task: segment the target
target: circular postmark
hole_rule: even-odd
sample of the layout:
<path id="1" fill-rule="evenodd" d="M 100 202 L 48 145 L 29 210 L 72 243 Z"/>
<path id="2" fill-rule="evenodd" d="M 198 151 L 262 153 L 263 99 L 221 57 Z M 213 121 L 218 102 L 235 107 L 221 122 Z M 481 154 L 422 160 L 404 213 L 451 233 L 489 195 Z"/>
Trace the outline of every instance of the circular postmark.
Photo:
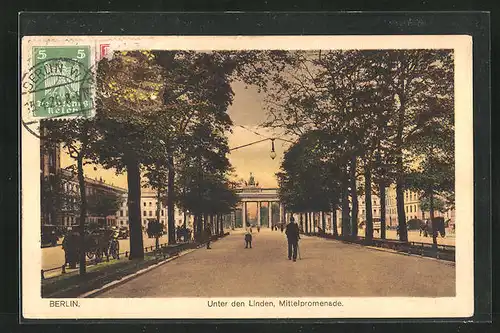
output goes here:
<path id="1" fill-rule="evenodd" d="M 26 130 L 41 139 L 40 125 L 43 121 L 78 119 L 85 119 L 94 116 L 94 93 L 95 79 L 92 71 L 93 67 L 90 63 L 71 58 L 58 57 L 46 59 L 35 64 L 21 78 L 21 121 Z"/>

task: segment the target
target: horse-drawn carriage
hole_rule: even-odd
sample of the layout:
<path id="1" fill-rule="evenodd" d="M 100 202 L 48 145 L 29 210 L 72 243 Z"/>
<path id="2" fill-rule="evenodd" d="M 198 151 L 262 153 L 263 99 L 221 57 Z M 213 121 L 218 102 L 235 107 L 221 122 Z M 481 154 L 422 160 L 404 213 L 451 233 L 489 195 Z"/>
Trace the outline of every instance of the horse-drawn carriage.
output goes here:
<path id="1" fill-rule="evenodd" d="M 97 263 L 105 257 L 107 258 L 111 257 L 117 259 L 119 256 L 119 243 L 117 239 L 116 230 L 110 229 L 104 229 L 93 229 L 85 231 L 84 240 L 84 249 L 86 257 L 90 260 L 95 259 Z M 70 265 L 70 268 L 76 268 L 76 265 L 79 260 L 79 256 L 82 246 L 79 232 L 77 231 L 70 230 L 64 238 L 62 246 L 65 252 L 65 262 Z"/>
<path id="2" fill-rule="evenodd" d="M 117 239 L 116 231 L 112 229 L 96 229 L 86 233 L 84 241 L 85 245 L 85 249 L 86 255 L 88 259 L 95 259 L 99 261 L 104 257 L 111 257 L 115 259 L 118 258 L 119 252 L 119 243 Z"/>

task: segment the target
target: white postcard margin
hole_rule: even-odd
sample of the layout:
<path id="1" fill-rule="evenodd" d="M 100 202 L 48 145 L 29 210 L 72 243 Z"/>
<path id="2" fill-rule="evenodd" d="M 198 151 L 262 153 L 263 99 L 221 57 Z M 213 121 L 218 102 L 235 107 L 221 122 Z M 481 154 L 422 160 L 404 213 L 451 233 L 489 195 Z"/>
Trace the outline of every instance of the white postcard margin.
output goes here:
<path id="1" fill-rule="evenodd" d="M 22 74 L 29 68 L 26 57 L 33 45 L 67 45 L 111 43 L 114 49 L 126 50 L 139 49 L 212 50 L 279 49 L 287 50 L 344 49 L 412 49 L 416 48 L 453 49 L 455 60 L 455 95 L 456 221 L 456 297 L 432 298 L 406 297 L 296 298 L 304 301 L 317 300 L 342 301 L 343 307 L 208 308 L 207 304 L 208 298 L 135 298 L 117 299 L 81 298 L 64 300 L 78 300 L 80 307 L 49 307 L 51 299 L 41 298 L 40 272 L 42 255 L 40 244 L 40 151 L 39 140 L 21 126 L 22 186 L 21 190 L 22 206 L 22 255 L 20 259 L 22 267 L 22 316 L 28 319 L 83 319 L 156 318 L 160 319 L 231 318 L 412 318 L 469 317 L 474 313 L 473 228 L 473 114 L 472 81 L 472 37 L 464 35 L 437 35 L 421 36 L 399 35 L 395 36 L 189 36 L 56 36 L 36 36 L 24 37 L 22 41 Z M 222 301 L 245 300 L 249 297 L 211 298 Z M 271 300 L 276 303 L 284 298 L 251 298 L 257 300 Z"/>

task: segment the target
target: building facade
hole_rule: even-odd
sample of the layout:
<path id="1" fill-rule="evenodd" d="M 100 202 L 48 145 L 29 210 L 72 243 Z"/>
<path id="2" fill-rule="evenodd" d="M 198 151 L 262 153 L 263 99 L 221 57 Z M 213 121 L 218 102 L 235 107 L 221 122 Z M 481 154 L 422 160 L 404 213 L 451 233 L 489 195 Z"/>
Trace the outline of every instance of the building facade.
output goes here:
<path id="1" fill-rule="evenodd" d="M 148 221 L 157 219 L 157 208 L 159 204 L 160 212 L 160 223 L 163 223 L 167 228 L 168 208 L 161 199 L 158 203 L 157 193 L 151 189 L 143 188 L 141 190 L 141 223 L 144 228 L 147 228 Z M 116 215 L 116 225 L 120 227 L 124 226 L 128 227 L 129 223 L 129 217 L 127 201 L 127 193 L 124 193 L 122 203 Z M 175 226 L 181 226 L 184 224 L 184 212 L 174 206 L 174 210 Z M 187 227 L 192 227 L 193 218 L 190 214 L 186 213 L 186 223 Z"/>
<path id="2" fill-rule="evenodd" d="M 62 188 L 65 195 L 65 201 L 62 207 L 59 218 L 59 225 L 67 227 L 79 224 L 79 209 L 80 187 L 77 177 L 73 172 L 63 169 L 59 171 L 62 176 Z M 99 180 L 85 177 L 85 185 L 86 195 L 89 196 L 105 192 L 116 195 L 121 198 L 126 197 L 127 190 L 108 183 L 100 178 Z M 100 216 L 94 216 L 90 214 L 86 218 L 86 223 L 102 223 L 107 226 L 117 226 L 117 215 L 109 215 L 104 217 Z M 123 205 L 122 201 L 119 206 Z"/>
<path id="3" fill-rule="evenodd" d="M 43 140 L 40 140 L 40 173 L 41 189 L 40 197 L 44 198 L 47 192 L 47 188 L 51 188 L 55 186 L 56 180 L 56 176 L 60 169 L 60 152 L 59 145 L 55 144 L 49 144 Z M 57 224 L 57 213 L 52 204 L 44 204 L 42 201 L 41 206 L 41 225 L 53 225 Z M 45 134 L 45 130 L 42 126 L 40 130 L 42 138 Z"/>
<path id="4" fill-rule="evenodd" d="M 406 221 L 417 219 L 424 220 L 430 218 L 430 211 L 421 211 L 421 198 L 419 194 L 409 190 L 404 190 L 404 206 Z M 386 225 L 395 228 L 398 224 L 397 204 L 396 195 L 396 190 L 394 185 L 392 185 L 386 189 Z M 372 195 L 372 212 L 373 218 L 381 219 L 381 212 L 380 199 L 377 195 Z M 435 217 L 443 217 L 452 226 L 455 222 L 455 211 L 452 209 L 443 213 L 437 210 L 434 212 Z M 365 203 L 364 196 L 360 196 L 359 201 L 359 213 L 358 218 L 360 222 L 366 220 Z"/>

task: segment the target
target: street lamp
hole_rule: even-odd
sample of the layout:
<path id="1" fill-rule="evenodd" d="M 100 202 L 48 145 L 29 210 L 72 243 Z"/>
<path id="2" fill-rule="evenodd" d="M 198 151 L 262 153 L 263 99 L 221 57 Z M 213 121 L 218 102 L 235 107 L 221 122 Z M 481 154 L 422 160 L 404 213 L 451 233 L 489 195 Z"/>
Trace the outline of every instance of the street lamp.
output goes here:
<path id="1" fill-rule="evenodd" d="M 273 159 L 275 159 L 277 155 L 275 151 L 274 143 L 274 139 L 271 139 L 271 142 L 272 146 L 270 155 L 271 159 L 275 160 Z"/>

